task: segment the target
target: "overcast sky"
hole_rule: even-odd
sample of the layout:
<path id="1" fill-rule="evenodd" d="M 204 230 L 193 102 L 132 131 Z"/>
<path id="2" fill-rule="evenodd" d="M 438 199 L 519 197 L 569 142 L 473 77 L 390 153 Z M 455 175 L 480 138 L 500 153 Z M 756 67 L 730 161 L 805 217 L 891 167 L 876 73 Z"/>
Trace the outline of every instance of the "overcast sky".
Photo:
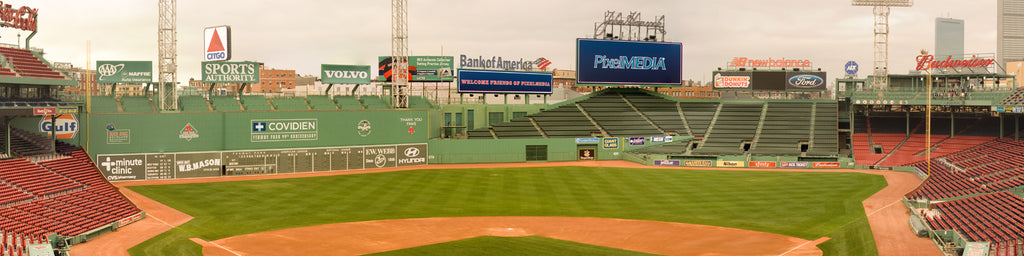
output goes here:
<path id="1" fill-rule="evenodd" d="M 595 23 L 600 21 L 607 10 L 625 12 L 640 11 L 646 21 L 662 14 L 666 16 L 667 41 L 683 42 L 683 79 L 707 80 L 715 67 L 724 67 L 732 57 L 808 59 L 815 65 L 829 72 L 830 79 L 841 75 L 843 63 L 850 60 L 861 63 L 861 77 L 871 68 L 873 47 L 872 8 L 851 6 L 848 0 L 804 0 L 776 1 L 737 0 L 698 1 L 680 0 L 589 1 L 537 0 L 495 1 L 465 0 L 409 0 L 410 54 L 455 56 L 457 69 L 459 55 L 512 57 L 531 60 L 546 56 L 557 69 L 575 69 L 575 38 L 592 36 Z M 203 47 L 202 30 L 206 26 L 227 25 L 232 26 L 233 60 L 261 61 L 271 68 L 294 69 L 301 74 L 319 74 L 319 64 L 361 64 L 376 67 L 377 55 L 390 55 L 390 1 L 344 0 L 294 0 L 288 1 L 242 0 L 178 0 L 178 80 L 184 84 L 191 77 L 198 78 Z M 31 46 L 45 49 L 47 59 L 53 62 L 71 62 L 78 68 L 86 65 L 86 41 L 91 40 L 92 66 L 98 60 L 152 60 L 156 69 L 158 0 L 119 0 L 97 1 L 65 0 L 29 1 L 3 1 L 16 7 L 26 5 L 39 9 L 39 28 Z M 916 2 L 914 7 L 893 8 L 890 20 L 890 73 L 905 73 L 914 67 L 914 58 L 921 49 L 934 49 L 934 21 L 937 16 L 965 19 L 965 50 L 969 53 L 994 53 L 996 46 L 995 1 L 929 0 Z M 0 42 L 15 44 L 18 30 L 7 28 L 0 32 Z"/>

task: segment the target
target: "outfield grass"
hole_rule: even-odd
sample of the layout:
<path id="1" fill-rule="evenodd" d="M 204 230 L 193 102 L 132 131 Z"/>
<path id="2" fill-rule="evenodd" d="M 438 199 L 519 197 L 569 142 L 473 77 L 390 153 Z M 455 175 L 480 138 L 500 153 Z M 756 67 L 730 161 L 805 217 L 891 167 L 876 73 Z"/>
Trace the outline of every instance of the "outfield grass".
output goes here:
<path id="1" fill-rule="evenodd" d="M 462 255 L 473 256 L 481 255 L 496 256 L 525 255 L 548 255 L 555 251 L 562 255 L 603 255 L 607 256 L 628 255 L 633 256 L 656 255 L 646 253 L 606 247 L 536 236 L 518 237 L 505 237 L 483 236 L 474 238 L 418 247 L 373 254 L 369 255 L 382 256 L 433 255 L 442 255 L 438 253 L 443 251 L 443 255 L 456 256 Z"/>
<path id="2" fill-rule="evenodd" d="M 186 238 L 198 237 L 209 241 L 239 235 L 286 228 L 345 222 L 387 219 L 474 216 L 565 216 L 633 219 L 702 224 L 769 232 L 811 240 L 824 236 L 839 237 L 822 248 L 831 255 L 844 255 L 848 252 L 874 252 L 874 244 L 866 223 L 861 201 L 885 186 L 884 177 L 857 173 L 815 173 L 573 167 L 539 167 L 530 168 L 422 170 L 324 177 L 129 187 L 135 191 L 195 217 L 189 222 L 129 250 L 134 255 L 200 255 L 201 251 Z M 866 229 L 868 241 L 861 239 Z"/>

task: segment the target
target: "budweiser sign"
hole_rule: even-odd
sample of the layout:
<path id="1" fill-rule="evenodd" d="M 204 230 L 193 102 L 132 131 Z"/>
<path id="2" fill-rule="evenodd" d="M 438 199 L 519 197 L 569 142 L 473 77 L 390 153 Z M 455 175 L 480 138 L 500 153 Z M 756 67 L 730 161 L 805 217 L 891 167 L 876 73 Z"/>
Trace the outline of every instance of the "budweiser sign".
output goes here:
<path id="1" fill-rule="evenodd" d="M 972 56 L 972 59 L 958 60 L 953 60 L 950 55 L 944 60 L 935 60 L 934 55 L 920 55 L 916 57 L 917 63 L 916 70 L 923 71 L 928 69 L 945 68 L 965 68 L 986 67 L 994 63 L 995 59 L 991 59 L 976 58 L 976 56 Z"/>

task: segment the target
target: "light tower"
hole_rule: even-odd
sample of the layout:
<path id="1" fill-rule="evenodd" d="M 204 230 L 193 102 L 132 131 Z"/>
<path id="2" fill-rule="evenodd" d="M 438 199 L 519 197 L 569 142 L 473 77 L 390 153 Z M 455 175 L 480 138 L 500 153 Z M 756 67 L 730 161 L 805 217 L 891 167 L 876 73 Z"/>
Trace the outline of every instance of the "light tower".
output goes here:
<path id="1" fill-rule="evenodd" d="M 177 110 L 176 84 L 176 72 L 177 68 L 176 61 L 177 57 L 176 44 L 176 0 L 159 0 L 158 37 L 158 67 L 159 71 L 158 86 L 161 111 L 173 111 Z"/>
<path id="2" fill-rule="evenodd" d="M 889 30 L 888 17 L 890 13 L 890 7 L 908 7 L 913 5 L 913 0 L 853 0 L 851 5 L 858 6 L 873 6 L 874 22 L 874 57 L 873 61 L 874 65 L 872 87 L 879 89 L 887 88 L 888 80 L 888 34 Z"/>
<path id="3" fill-rule="evenodd" d="M 399 109 L 408 108 L 408 94 L 409 85 L 408 81 L 410 77 L 408 65 L 408 44 L 407 9 L 407 0 L 392 0 L 392 38 L 392 80 L 391 91 L 392 103 L 394 107 Z"/>
<path id="4" fill-rule="evenodd" d="M 645 21 L 641 20 L 641 12 L 631 12 L 623 19 L 623 12 L 605 11 L 603 22 L 595 23 L 593 39 L 603 39 L 657 41 L 664 41 L 665 32 L 665 15 L 655 16 L 653 20 L 649 21 Z"/>

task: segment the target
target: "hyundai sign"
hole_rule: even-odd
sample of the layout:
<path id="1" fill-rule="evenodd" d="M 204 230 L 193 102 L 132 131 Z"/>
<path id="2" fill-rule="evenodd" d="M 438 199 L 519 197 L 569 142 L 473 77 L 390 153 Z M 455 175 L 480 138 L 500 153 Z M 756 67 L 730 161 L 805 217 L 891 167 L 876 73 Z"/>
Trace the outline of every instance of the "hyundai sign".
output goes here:
<path id="1" fill-rule="evenodd" d="M 633 84 L 656 85 L 681 85 L 682 59 L 682 43 L 677 43 L 584 39 L 577 39 L 577 84 Z"/>
<path id="2" fill-rule="evenodd" d="M 203 46 L 204 52 L 204 61 L 223 61 L 231 59 L 231 51 L 230 28 L 229 26 L 217 26 L 213 27 L 208 27 L 204 29 L 204 42 Z"/>
<path id="3" fill-rule="evenodd" d="M 526 72 L 504 71 L 478 70 L 460 69 L 458 72 L 458 93 L 511 93 L 534 94 L 548 94 L 552 93 L 552 84 L 553 74 L 544 72 Z"/>

